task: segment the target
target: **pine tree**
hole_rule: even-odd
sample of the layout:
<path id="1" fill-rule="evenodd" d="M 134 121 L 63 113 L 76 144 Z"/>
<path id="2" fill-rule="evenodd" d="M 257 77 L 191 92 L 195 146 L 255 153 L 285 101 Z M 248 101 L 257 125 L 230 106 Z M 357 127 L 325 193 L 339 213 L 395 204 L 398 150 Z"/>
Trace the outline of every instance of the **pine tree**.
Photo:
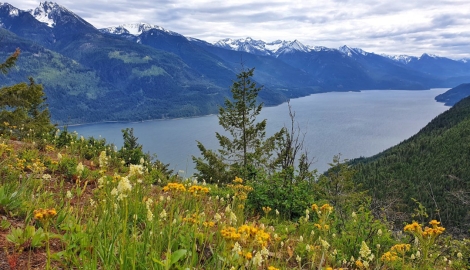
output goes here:
<path id="1" fill-rule="evenodd" d="M 41 85 L 36 84 L 32 78 L 29 78 L 29 83 L 20 83 L 12 86 L 8 86 L 0 88 L 0 133 L 4 134 L 8 134 L 13 137 L 23 137 L 27 135 L 32 136 L 39 136 L 52 130 L 53 126 L 50 122 L 50 116 L 49 111 L 45 102 L 45 94 Z M 9 70 L 14 66 L 20 53 L 18 48 L 4 63 L 0 64 L 0 69 L 3 74 L 7 74 Z"/>
<path id="2" fill-rule="evenodd" d="M 253 79 L 254 68 L 246 70 L 244 68 L 237 76 L 237 81 L 234 81 L 231 89 L 232 95 L 232 99 L 225 98 L 224 107 L 219 107 L 219 123 L 230 136 L 223 135 L 217 132 L 216 137 L 221 148 L 216 152 L 207 149 L 198 141 L 198 147 L 202 153 L 202 158 L 193 157 L 196 167 L 199 173 L 195 175 L 208 181 L 218 181 L 227 182 L 232 180 L 235 175 L 248 180 L 255 178 L 258 170 L 267 166 L 270 157 L 270 153 L 274 146 L 274 139 L 278 134 L 270 138 L 266 139 L 266 119 L 257 123 L 257 117 L 260 113 L 263 106 L 263 103 L 258 104 L 257 97 L 262 88 L 257 86 Z"/>

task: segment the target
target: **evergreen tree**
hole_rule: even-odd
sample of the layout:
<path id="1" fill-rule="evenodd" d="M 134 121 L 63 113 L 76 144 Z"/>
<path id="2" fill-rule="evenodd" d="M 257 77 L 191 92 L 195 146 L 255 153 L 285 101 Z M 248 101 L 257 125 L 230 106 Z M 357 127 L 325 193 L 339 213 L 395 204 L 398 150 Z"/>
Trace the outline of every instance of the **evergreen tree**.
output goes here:
<path id="1" fill-rule="evenodd" d="M 52 130 L 53 126 L 50 122 L 50 116 L 49 111 L 45 102 L 45 94 L 41 85 L 36 84 L 32 78 L 29 78 L 29 83 L 20 83 L 12 86 L 8 86 L 0 88 L 0 132 L 3 134 L 11 133 L 8 135 L 15 137 L 23 137 L 27 135 L 32 136 L 39 136 Z M 7 74 L 8 70 L 14 66 L 20 53 L 18 48 L 4 63 L 0 64 L 0 69 L 2 73 Z"/>
<path id="2" fill-rule="evenodd" d="M 219 107 L 219 123 L 230 136 L 223 135 L 217 132 L 216 137 L 221 148 L 216 152 L 207 149 L 198 141 L 198 147 L 202 153 L 202 158 L 193 157 L 196 167 L 199 173 L 195 175 L 208 181 L 218 181 L 227 182 L 232 180 L 235 175 L 239 176 L 245 179 L 255 179 L 258 169 L 266 168 L 272 151 L 274 146 L 274 139 L 280 135 L 277 134 L 270 138 L 265 139 L 266 118 L 258 123 L 256 118 L 260 114 L 263 104 L 257 104 L 257 97 L 262 88 L 257 86 L 252 79 L 254 68 L 246 70 L 244 68 L 237 76 L 237 81 L 234 81 L 231 89 L 232 95 L 232 99 L 225 98 L 224 107 Z"/>
<path id="3" fill-rule="evenodd" d="M 143 153 L 142 146 L 137 142 L 138 138 L 134 136 L 133 128 L 126 128 L 121 130 L 123 137 L 123 147 L 119 151 L 119 157 L 125 161 L 126 166 L 129 166 L 131 164 L 140 164 L 142 157 L 144 160 L 148 160 L 148 156 Z"/>

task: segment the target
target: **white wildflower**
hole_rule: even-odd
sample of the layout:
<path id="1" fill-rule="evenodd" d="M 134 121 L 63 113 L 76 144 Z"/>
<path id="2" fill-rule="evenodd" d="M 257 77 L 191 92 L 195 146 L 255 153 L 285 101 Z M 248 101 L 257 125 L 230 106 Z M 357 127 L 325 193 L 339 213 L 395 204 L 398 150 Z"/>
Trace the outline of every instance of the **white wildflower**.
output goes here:
<path id="1" fill-rule="evenodd" d="M 241 252 L 242 250 L 242 249 L 238 242 L 235 242 L 234 246 L 232 250 L 232 252 L 237 254 Z"/>
<path id="2" fill-rule="evenodd" d="M 259 267 L 261 266 L 264 260 L 263 259 L 260 252 L 257 252 L 253 258 L 253 264 L 258 266 Z"/>

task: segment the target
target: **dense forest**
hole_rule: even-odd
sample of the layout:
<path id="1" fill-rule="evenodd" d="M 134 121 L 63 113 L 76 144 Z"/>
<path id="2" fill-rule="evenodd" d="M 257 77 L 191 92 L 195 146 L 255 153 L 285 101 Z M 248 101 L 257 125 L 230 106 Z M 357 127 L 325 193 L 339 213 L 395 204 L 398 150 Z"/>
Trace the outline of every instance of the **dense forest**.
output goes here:
<path id="1" fill-rule="evenodd" d="M 415 208 L 419 208 L 417 202 L 426 207 L 430 216 L 439 219 L 455 234 L 468 233 L 470 226 L 470 197 L 468 193 L 470 185 L 470 98 L 465 98 L 450 109 L 434 119 L 418 133 L 400 144 L 370 158 L 361 158 L 351 161 L 357 171 L 355 175 L 355 181 L 369 191 L 373 198 L 373 207 L 378 212 L 385 212 L 389 220 L 395 221 L 399 224 L 410 217 Z"/>

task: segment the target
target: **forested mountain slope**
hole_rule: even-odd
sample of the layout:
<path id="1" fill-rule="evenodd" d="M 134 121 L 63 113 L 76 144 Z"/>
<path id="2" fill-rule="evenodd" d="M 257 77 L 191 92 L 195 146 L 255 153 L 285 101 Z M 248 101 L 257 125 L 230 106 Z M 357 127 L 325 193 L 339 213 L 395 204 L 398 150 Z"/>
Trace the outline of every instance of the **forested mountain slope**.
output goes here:
<path id="1" fill-rule="evenodd" d="M 459 85 L 437 96 L 436 96 L 435 100 L 439 102 L 443 102 L 446 104 L 444 105 L 452 106 L 456 103 L 470 95 L 470 83 L 465 83 L 460 85 Z"/>
<path id="2" fill-rule="evenodd" d="M 400 222 L 408 218 L 418 205 L 412 200 L 415 199 L 426 207 L 429 215 L 433 218 L 438 219 L 455 234 L 468 233 L 470 228 L 470 98 L 465 98 L 450 109 L 433 119 L 430 123 L 414 136 L 391 148 L 370 158 L 362 158 L 351 161 L 357 170 L 355 181 L 370 191 L 376 211 L 384 211 L 390 220 Z"/>

